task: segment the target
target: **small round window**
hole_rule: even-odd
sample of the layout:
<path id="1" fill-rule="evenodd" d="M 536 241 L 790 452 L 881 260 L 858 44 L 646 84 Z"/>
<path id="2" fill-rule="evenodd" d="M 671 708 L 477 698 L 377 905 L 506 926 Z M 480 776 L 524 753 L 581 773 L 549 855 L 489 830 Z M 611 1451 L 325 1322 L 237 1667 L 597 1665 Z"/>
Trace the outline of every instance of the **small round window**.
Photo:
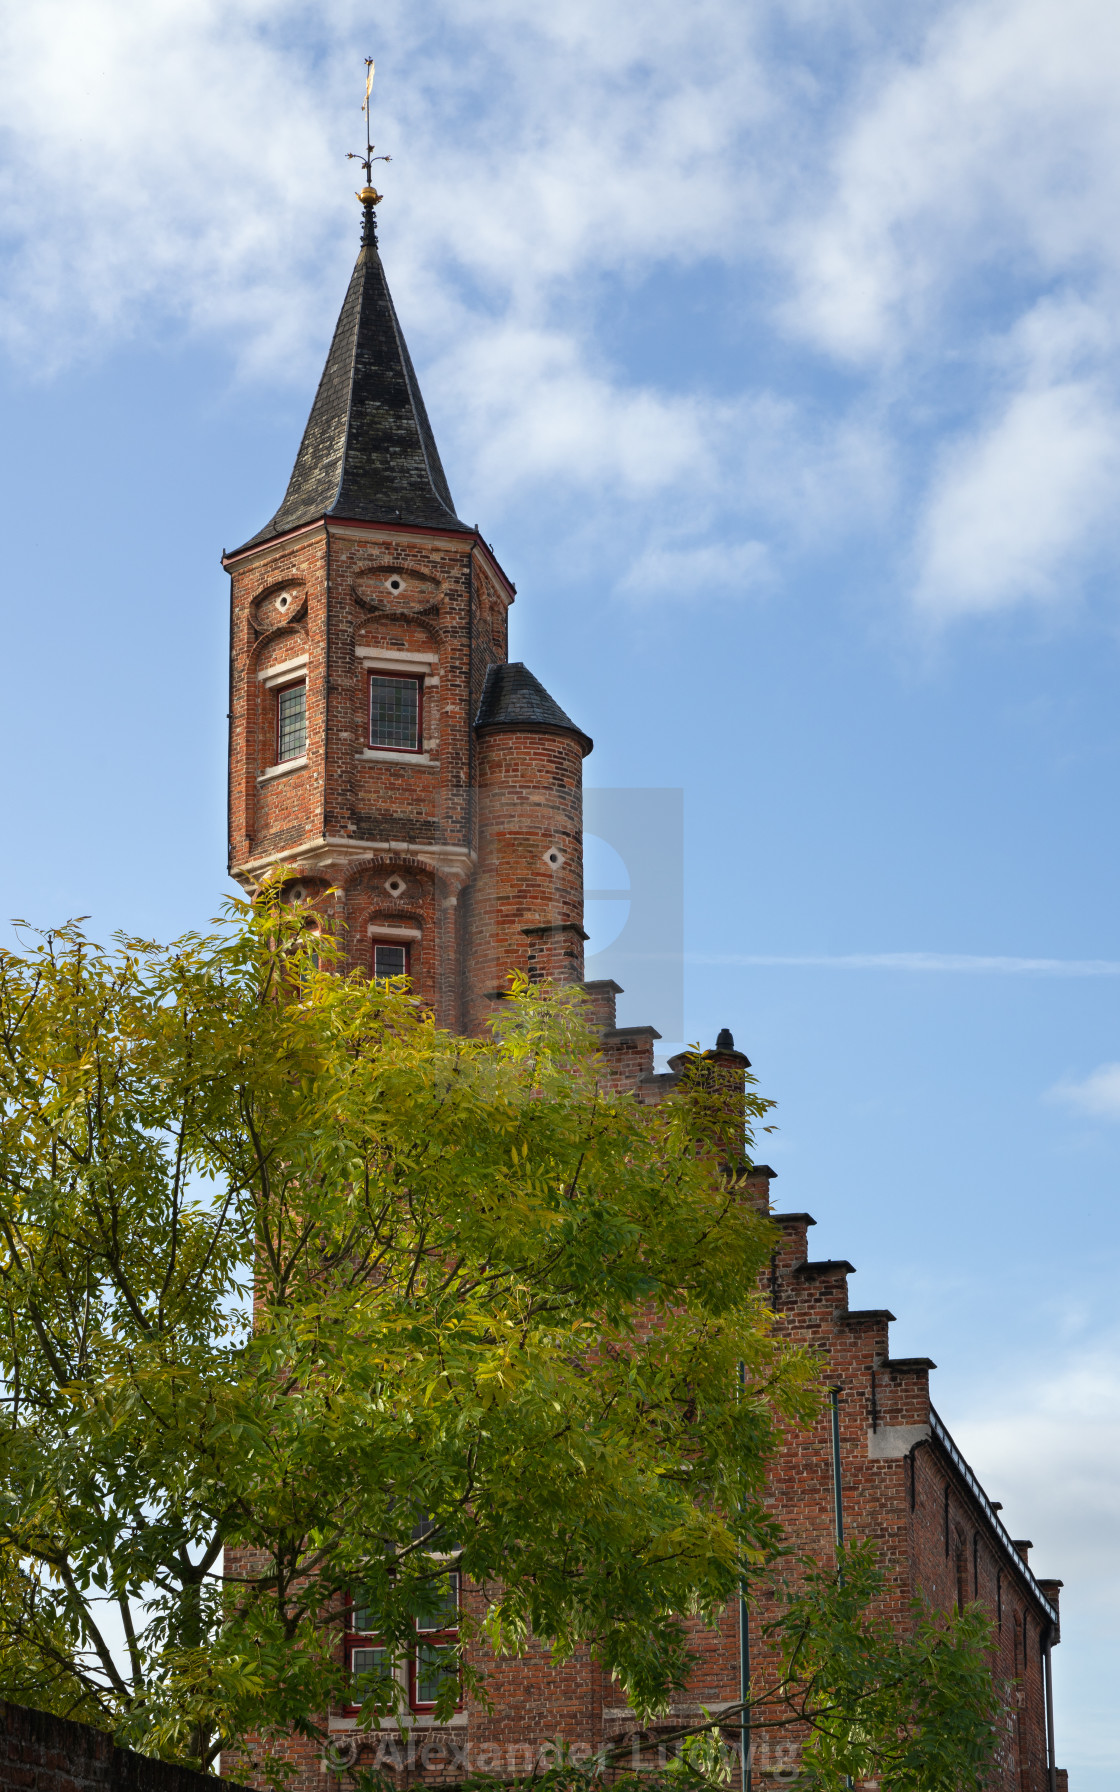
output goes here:
<path id="1" fill-rule="evenodd" d="M 404 582 L 399 576 L 393 575 L 387 581 L 387 586 L 390 591 L 394 593 L 399 593 L 404 587 Z"/>
<path id="2" fill-rule="evenodd" d="M 544 862 L 548 865 L 550 869 L 557 870 L 563 865 L 565 858 L 564 854 L 557 848 L 551 848 L 544 855 Z"/>

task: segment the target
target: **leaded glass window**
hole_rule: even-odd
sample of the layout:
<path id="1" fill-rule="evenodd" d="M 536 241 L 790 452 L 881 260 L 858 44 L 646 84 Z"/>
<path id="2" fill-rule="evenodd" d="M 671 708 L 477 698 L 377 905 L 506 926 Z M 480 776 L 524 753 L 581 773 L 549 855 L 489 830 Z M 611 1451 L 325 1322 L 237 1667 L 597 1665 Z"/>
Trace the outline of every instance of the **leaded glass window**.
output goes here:
<path id="1" fill-rule="evenodd" d="M 371 1692 L 383 1692 L 386 1708 L 392 1701 L 393 1661 L 388 1650 L 374 1635 L 374 1613 L 364 1594 L 356 1593 L 350 1606 L 348 1617 L 348 1631 L 345 1642 L 353 1706 L 360 1705 Z"/>
<path id="2" fill-rule="evenodd" d="M 448 1570 L 429 1588 L 422 1611 L 416 1616 L 416 1626 L 423 1639 L 417 1643 L 412 1665 L 412 1704 L 415 1709 L 435 1705 L 446 1680 L 458 1681 L 458 1662 L 460 1578 L 457 1570 Z"/>
<path id="3" fill-rule="evenodd" d="M 280 690 L 277 694 L 277 764 L 305 755 L 307 743 L 306 683 L 302 681 Z"/>
<path id="4" fill-rule="evenodd" d="M 421 744 L 421 681 L 418 677 L 377 674 L 370 675 L 370 746 L 409 751 L 419 751 Z"/>
<path id="5" fill-rule="evenodd" d="M 435 1704 L 445 1681 L 450 1678 L 457 1678 L 458 1670 L 455 1648 L 426 1642 L 419 1645 L 416 1652 L 414 1694 L 413 1703 L 418 1707 Z"/>
<path id="6" fill-rule="evenodd" d="M 406 974 L 409 969 L 408 946 L 375 942 L 373 948 L 373 973 L 375 978 L 385 979 Z"/>

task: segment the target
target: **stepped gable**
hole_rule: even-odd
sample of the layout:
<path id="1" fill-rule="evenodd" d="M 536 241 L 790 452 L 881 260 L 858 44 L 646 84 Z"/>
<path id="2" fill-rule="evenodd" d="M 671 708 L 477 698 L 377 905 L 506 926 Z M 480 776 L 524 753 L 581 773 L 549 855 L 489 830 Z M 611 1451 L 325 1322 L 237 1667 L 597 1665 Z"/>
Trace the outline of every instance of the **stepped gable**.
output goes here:
<path id="1" fill-rule="evenodd" d="M 472 533 L 456 515 L 418 383 L 372 232 L 358 255 L 323 372 L 283 502 L 269 523 L 243 546 L 255 546 L 326 516 L 347 520 L 429 527 Z"/>
<path id="2" fill-rule="evenodd" d="M 571 720 L 522 662 L 494 664 L 488 670 L 474 725 L 477 732 L 502 730 L 515 731 L 567 733 L 579 740 L 584 758 L 593 750 L 593 740 Z"/>

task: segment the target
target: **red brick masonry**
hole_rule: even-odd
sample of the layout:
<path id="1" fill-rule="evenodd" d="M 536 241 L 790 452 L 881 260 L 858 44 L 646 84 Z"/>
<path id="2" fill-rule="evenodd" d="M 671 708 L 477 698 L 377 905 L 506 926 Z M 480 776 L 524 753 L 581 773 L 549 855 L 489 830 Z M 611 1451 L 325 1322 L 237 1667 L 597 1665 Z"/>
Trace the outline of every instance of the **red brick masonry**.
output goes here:
<path id="1" fill-rule="evenodd" d="M 220 1792 L 223 1787 L 239 1792 L 234 1783 L 153 1759 L 115 1746 L 110 1736 L 91 1727 L 0 1701 L 3 1718 L 3 1746 L 0 1752 L 0 1787 L 15 1792 Z"/>

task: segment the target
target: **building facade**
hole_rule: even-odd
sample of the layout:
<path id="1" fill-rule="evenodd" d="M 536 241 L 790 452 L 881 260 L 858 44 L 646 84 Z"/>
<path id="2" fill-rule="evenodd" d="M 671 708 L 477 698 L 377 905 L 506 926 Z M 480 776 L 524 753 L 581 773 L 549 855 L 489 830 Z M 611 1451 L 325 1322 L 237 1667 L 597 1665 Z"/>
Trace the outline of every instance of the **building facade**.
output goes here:
<path id="1" fill-rule="evenodd" d="M 442 1026 L 473 1035 L 486 1024 L 510 972 L 585 986 L 600 1033 L 606 1076 L 647 1103 L 661 1100 L 679 1072 L 654 1073 L 654 1026 L 618 1027 L 614 983 L 583 981 L 582 763 L 593 743 L 525 666 L 508 660 L 508 612 L 516 592 L 485 539 L 457 517 L 379 257 L 372 190 L 366 188 L 362 244 L 287 491 L 273 519 L 224 561 L 231 577 L 229 872 L 249 890 L 280 864 L 291 872 L 290 894 L 333 914 L 353 964 L 373 975 L 407 974 Z M 750 1188 L 781 1229 L 768 1286 L 778 1332 L 827 1354 L 837 1413 L 786 1439 L 769 1495 L 793 1545 L 826 1563 L 834 1559 L 838 1503 L 848 1537 L 874 1537 L 888 1576 L 888 1612 L 903 1627 L 919 1593 L 944 1610 L 979 1600 L 995 1622 L 997 1676 L 1008 1692 L 994 1792 L 1058 1792 L 1050 1701 L 1050 1650 L 1059 1639 L 1059 1581 L 1034 1578 L 1026 1540 L 1013 1540 L 929 1401 L 930 1360 L 891 1358 L 888 1312 L 848 1306 L 849 1263 L 809 1257 L 810 1214 L 773 1211 L 771 1169 L 759 1165 Z M 738 1704 L 744 1664 L 739 1611 L 729 1609 L 716 1631 L 695 1627 L 696 1674 L 664 1724 L 638 1738 L 633 1715 L 587 1655 L 555 1668 L 544 1650 L 488 1664 L 494 1711 L 466 1708 L 436 1725 L 419 1642 L 407 1685 L 408 1713 L 376 1735 L 362 1735 L 347 1710 L 324 1714 L 330 1750 L 291 1739 L 295 1792 L 321 1788 L 350 1766 L 381 1768 L 408 1780 L 457 1781 L 470 1772 L 525 1774 L 558 1737 L 583 1755 L 628 1739 L 647 1763 L 661 1733 Z M 753 1785 L 779 1785 L 796 1775 L 797 1738 L 759 1724 L 750 1737 Z M 757 1680 L 765 1662 L 760 1613 L 750 1613 L 746 1642 Z M 732 1074 L 748 1065 L 723 1033 L 711 1058 Z M 363 1634 L 355 1628 L 345 1645 L 359 1666 Z M 229 1766 L 251 1780 L 249 1762 Z"/>

